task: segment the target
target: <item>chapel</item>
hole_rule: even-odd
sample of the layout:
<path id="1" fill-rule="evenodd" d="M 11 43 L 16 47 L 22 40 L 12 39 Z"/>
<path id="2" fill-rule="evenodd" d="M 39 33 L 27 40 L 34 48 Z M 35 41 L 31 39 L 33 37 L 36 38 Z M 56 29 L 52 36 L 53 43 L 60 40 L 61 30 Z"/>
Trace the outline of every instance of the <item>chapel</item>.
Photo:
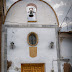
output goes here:
<path id="1" fill-rule="evenodd" d="M 1 68 L 1 72 L 71 72 L 72 66 L 72 49 L 71 45 L 72 41 L 72 32 L 68 33 L 61 30 L 60 31 L 59 24 L 59 23 L 57 15 L 55 11 L 50 4 L 42 0 L 20 0 L 12 4 L 12 5 L 7 12 L 5 19 L 5 21 L 2 27 L 2 55 L 1 59 L 2 61 Z M 66 37 L 67 36 L 69 37 Z M 68 39 L 65 39 L 66 38 Z"/>

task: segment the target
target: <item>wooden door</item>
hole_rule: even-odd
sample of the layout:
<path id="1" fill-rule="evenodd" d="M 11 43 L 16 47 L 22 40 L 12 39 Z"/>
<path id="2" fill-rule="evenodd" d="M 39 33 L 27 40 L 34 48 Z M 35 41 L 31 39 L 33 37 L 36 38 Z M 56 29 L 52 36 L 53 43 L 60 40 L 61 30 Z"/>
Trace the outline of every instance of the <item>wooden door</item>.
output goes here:
<path id="1" fill-rule="evenodd" d="M 68 63 L 64 63 L 64 72 L 71 72 L 71 65 Z"/>
<path id="2" fill-rule="evenodd" d="M 44 72 L 44 64 L 43 63 L 39 64 L 41 63 L 37 64 L 21 64 L 21 72 Z"/>

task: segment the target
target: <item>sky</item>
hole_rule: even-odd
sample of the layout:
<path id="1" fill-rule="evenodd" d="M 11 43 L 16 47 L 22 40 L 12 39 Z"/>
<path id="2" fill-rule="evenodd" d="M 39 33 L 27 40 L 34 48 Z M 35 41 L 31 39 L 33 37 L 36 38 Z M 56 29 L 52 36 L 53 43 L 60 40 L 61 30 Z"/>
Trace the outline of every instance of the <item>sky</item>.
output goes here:
<path id="1" fill-rule="evenodd" d="M 58 17 L 60 26 L 65 26 L 67 22 L 68 23 L 71 23 L 72 25 L 72 0 L 43 0 L 47 2 L 52 6 L 56 13 Z M 17 1 L 18 0 L 6 0 L 6 5 L 7 11 L 8 9 L 13 3 Z"/>

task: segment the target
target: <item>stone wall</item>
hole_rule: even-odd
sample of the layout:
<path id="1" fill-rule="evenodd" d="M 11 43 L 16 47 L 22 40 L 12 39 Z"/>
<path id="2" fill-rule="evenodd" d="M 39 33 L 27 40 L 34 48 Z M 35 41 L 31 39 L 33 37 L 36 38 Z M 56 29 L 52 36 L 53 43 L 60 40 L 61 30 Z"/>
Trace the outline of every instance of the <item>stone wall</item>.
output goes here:
<path id="1" fill-rule="evenodd" d="M 1 30 L 2 18 L 2 0 L 0 0 L 0 72 L 1 72 Z"/>

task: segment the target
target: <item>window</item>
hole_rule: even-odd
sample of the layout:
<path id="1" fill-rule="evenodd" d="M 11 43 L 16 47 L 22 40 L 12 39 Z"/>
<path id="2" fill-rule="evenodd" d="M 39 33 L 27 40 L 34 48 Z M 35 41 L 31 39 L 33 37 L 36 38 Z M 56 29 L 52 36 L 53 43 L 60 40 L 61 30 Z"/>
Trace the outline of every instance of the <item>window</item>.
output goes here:
<path id="1" fill-rule="evenodd" d="M 31 46 L 36 46 L 38 42 L 38 37 L 36 33 L 32 32 L 28 34 L 28 44 Z"/>

